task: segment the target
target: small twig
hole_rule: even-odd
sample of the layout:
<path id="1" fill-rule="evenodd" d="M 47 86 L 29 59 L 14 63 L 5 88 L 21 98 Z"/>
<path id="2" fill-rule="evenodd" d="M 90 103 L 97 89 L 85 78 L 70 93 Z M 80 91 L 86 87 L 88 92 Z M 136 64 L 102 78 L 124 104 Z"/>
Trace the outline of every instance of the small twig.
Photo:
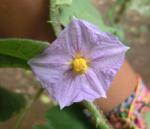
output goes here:
<path id="1" fill-rule="evenodd" d="M 41 89 L 38 89 L 37 93 L 35 95 L 29 102 L 26 106 L 22 111 L 19 116 L 17 120 L 17 124 L 16 122 L 14 129 L 20 129 L 21 126 L 26 115 L 30 108 L 37 99 L 38 101 L 38 99 L 41 95 L 43 92 L 43 88 L 39 88 Z"/>
<path id="2" fill-rule="evenodd" d="M 87 108 L 91 115 L 94 119 L 96 123 L 96 127 L 98 127 L 100 129 L 112 129 L 112 128 L 107 121 L 103 113 L 101 113 L 103 112 L 97 109 L 95 104 L 93 102 L 89 102 L 85 101 L 83 102 L 86 108 Z"/>

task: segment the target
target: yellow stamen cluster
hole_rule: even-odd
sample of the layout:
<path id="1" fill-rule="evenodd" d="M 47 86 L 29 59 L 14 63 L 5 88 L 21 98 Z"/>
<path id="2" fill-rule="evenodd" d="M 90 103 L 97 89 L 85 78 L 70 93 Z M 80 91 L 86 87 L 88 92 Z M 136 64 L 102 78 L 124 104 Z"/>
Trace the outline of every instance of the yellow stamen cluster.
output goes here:
<path id="1" fill-rule="evenodd" d="M 88 68 L 87 61 L 85 58 L 81 57 L 77 57 L 73 59 L 72 64 L 72 68 L 75 73 L 77 73 L 81 74 L 85 73 Z"/>

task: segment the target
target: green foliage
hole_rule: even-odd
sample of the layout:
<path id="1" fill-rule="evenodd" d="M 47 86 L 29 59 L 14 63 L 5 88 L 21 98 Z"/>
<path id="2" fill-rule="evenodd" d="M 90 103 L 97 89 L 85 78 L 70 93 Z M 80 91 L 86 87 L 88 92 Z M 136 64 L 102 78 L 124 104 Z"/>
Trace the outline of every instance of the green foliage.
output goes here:
<path id="1" fill-rule="evenodd" d="M 92 5 L 91 0 L 72 0 L 72 4 L 69 6 L 63 6 L 61 9 L 60 18 L 61 24 L 65 26 L 69 24 L 73 16 L 74 16 L 80 19 L 83 19 L 92 23 L 100 28 L 100 30 L 107 31 L 105 32 L 110 32 L 118 36 L 123 39 L 124 35 L 123 36 L 123 31 L 118 28 L 115 27 L 113 28 L 105 25 L 102 17 L 99 11 Z"/>
<path id="2" fill-rule="evenodd" d="M 150 16 L 150 0 L 116 0 L 110 9 L 109 9 L 108 13 L 109 21 L 110 19 L 111 23 L 116 22 L 119 22 L 117 21 L 121 19 L 118 18 L 121 18 L 123 13 L 129 10 L 133 10 L 143 15 Z"/>
<path id="3" fill-rule="evenodd" d="M 5 121 L 9 119 L 12 115 L 18 112 L 24 107 L 26 102 L 24 96 L 21 94 L 15 93 L 1 87 L 0 88 L 0 121 Z"/>
<path id="4" fill-rule="evenodd" d="M 146 16 L 150 16 L 150 0 L 132 0 L 132 2 L 129 7 L 130 10 L 132 10 L 136 11 L 141 14 Z"/>
<path id="5" fill-rule="evenodd" d="M 56 0 L 56 5 L 70 5 L 72 2 L 72 0 Z"/>
<path id="6" fill-rule="evenodd" d="M 0 42 L 0 54 L 6 55 L 18 58 L 25 60 L 29 60 L 31 58 L 35 56 L 41 52 L 48 46 L 47 41 L 46 43 L 44 42 L 31 40 L 23 39 L 1 39 Z"/>
<path id="7" fill-rule="evenodd" d="M 27 61 L 31 58 L 42 52 L 47 46 L 48 48 L 48 43 L 46 42 L 32 40 L 24 39 L 0 39 L 0 67 L 19 67 L 28 68 Z"/>
<path id="8" fill-rule="evenodd" d="M 71 19 L 72 19 L 73 16 L 77 16 L 75 17 L 86 20 L 98 26 L 99 26 L 100 29 L 105 29 L 105 27 L 101 16 L 97 10 L 96 10 L 94 6 L 93 7 L 90 0 L 72 0 L 72 4 L 69 6 L 64 6 L 61 11 L 61 23 L 66 26 L 67 25 L 69 24 Z"/>
<path id="9" fill-rule="evenodd" d="M 108 17 L 112 25 L 113 24 L 117 24 L 115 23 L 119 22 L 120 18 L 125 11 L 126 11 L 127 7 L 127 6 L 130 2 L 132 0 L 117 0 L 113 3 L 112 7 L 108 10 Z"/>
<path id="10" fill-rule="evenodd" d="M 34 126 L 34 129 L 95 129 L 87 119 L 87 118 L 83 112 L 83 111 L 80 106 L 81 105 L 75 105 L 68 107 L 62 110 L 59 109 L 59 107 L 53 107 L 48 110 L 48 112 L 46 112 L 46 116 L 47 122 L 45 125 L 38 125 Z"/>
<path id="11" fill-rule="evenodd" d="M 17 58 L 9 56 L 3 55 L 0 54 L 0 67 L 4 67 L 2 68 L 8 67 L 17 68 L 17 67 L 21 68 L 30 69 L 25 60 L 24 60 Z"/>

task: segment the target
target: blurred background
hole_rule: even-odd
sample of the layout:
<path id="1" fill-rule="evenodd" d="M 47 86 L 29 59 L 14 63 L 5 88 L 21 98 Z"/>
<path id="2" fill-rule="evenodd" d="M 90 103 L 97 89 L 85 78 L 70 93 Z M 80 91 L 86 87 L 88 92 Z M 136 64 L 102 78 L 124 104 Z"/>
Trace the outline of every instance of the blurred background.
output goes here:
<path id="1" fill-rule="evenodd" d="M 150 0 L 126 0 L 126 4 L 122 2 L 123 0 L 116 2 L 116 0 L 92 0 L 93 4 L 94 4 L 101 14 L 104 20 L 104 23 L 111 26 L 117 25 L 121 30 L 123 32 L 124 42 L 131 47 L 131 50 L 127 53 L 127 58 L 134 70 L 141 75 L 144 80 L 146 84 L 150 86 L 150 31 Z M 4 86 L 19 93 L 27 93 L 31 95 L 35 94 L 36 85 L 39 85 L 34 79 L 31 72 L 20 69 L 13 69 L 8 68 L 4 69 L 0 69 L 0 85 Z M 33 123 L 43 123 L 44 121 L 44 112 L 48 109 L 49 105 L 48 104 L 50 100 L 46 95 L 42 95 L 41 97 L 32 107 L 24 121 L 23 125 L 21 129 L 29 129 L 32 127 Z M 13 125 L 17 118 L 18 117 L 14 115 L 11 119 L 6 122 L 0 123 L 0 129 L 12 129 Z M 118 18 L 118 15 L 116 16 L 117 13 L 120 13 Z M 111 20 L 111 19 L 113 19 L 113 24 Z"/>

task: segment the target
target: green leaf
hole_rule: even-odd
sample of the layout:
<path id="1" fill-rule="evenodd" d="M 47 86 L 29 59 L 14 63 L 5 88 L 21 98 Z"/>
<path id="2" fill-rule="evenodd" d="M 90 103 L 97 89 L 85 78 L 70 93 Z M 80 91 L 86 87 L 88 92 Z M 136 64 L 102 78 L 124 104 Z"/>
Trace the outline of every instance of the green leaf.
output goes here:
<path id="1" fill-rule="evenodd" d="M 1 39 L 0 42 L 0 54 L 1 54 L 14 57 L 22 59 L 27 61 L 28 60 L 33 57 L 42 52 L 48 45 L 48 43 L 46 42 L 32 40 L 24 39 Z"/>
<path id="2" fill-rule="evenodd" d="M 70 5 L 72 2 L 72 0 L 56 0 L 56 5 Z"/>
<path id="3" fill-rule="evenodd" d="M 59 107 L 53 107 L 48 110 L 48 112 L 46 112 L 46 116 L 47 122 L 45 125 L 36 125 L 35 124 L 34 129 L 95 129 L 88 120 L 88 119 L 83 112 L 83 109 L 78 105 L 74 105 L 69 107 L 68 107 L 62 110 L 61 111 Z"/>
<path id="4" fill-rule="evenodd" d="M 65 26 L 69 24 L 73 16 L 74 16 L 80 19 L 83 19 L 90 22 L 100 28 L 100 30 L 107 31 L 105 32 L 110 32 L 118 36 L 122 39 L 123 39 L 123 34 L 122 30 L 118 29 L 108 26 L 105 25 L 102 17 L 99 11 L 92 5 L 91 0 L 72 0 L 72 4 L 69 6 L 63 6 L 61 9 L 60 18 L 61 24 Z"/>
<path id="5" fill-rule="evenodd" d="M 105 29 L 105 25 L 104 24 L 101 16 L 94 6 L 92 4 L 90 0 L 72 0 L 72 4 L 69 6 L 64 6 L 61 11 L 61 23 L 66 26 L 67 25 L 69 24 L 72 17 L 74 16 L 78 18 L 86 20 L 96 25 L 101 29 Z"/>
<path id="6" fill-rule="evenodd" d="M 1 55 L 0 53 L 0 67 L 6 68 L 4 67 L 8 68 L 6 67 L 19 68 L 30 69 L 29 65 L 25 62 L 27 61 L 21 59 L 9 56 Z"/>
<path id="7" fill-rule="evenodd" d="M 27 66 L 27 61 L 33 57 L 39 54 L 47 47 L 48 47 L 48 43 L 46 42 L 32 40 L 26 39 L 13 39 L 9 38 L 11 39 L 0 39 L 0 67 L 16 67 L 29 68 L 28 64 Z"/>
<path id="8" fill-rule="evenodd" d="M 24 96 L 21 94 L 15 93 L 6 89 L 5 89 L 1 87 L 0 88 L 0 121 L 5 121 L 9 119 L 12 115 L 18 112 L 24 107 L 26 102 Z"/>

